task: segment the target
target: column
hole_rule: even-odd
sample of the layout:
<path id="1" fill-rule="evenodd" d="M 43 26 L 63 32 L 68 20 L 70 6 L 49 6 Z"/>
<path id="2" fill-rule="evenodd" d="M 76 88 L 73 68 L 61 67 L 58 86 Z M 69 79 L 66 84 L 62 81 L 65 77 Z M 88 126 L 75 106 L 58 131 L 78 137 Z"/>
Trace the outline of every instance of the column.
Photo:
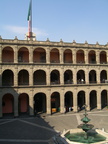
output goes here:
<path id="1" fill-rule="evenodd" d="M 18 46 L 17 45 L 13 48 L 15 48 L 14 55 L 14 63 L 18 63 Z"/>
<path id="2" fill-rule="evenodd" d="M 96 51 L 96 63 L 99 64 L 100 63 L 99 59 L 100 61 L 99 51 Z"/>
<path id="3" fill-rule="evenodd" d="M 101 110 L 101 92 L 100 91 L 101 87 L 99 87 L 97 91 L 97 109 L 100 110 Z"/>
<path id="4" fill-rule="evenodd" d="M 34 106 L 33 93 L 33 89 L 31 89 L 29 95 L 29 112 L 30 116 L 33 116 L 34 114 Z"/>
<path id="5" fill-rule="evenodd" d="M 60 54 L 60 64 L 63 64 L 63 49 L 61 47 L 60 52 L 59 56 Z"/>
<path id="6" fill-rule="evenodd" d="M 50 85 L 50 67 L 48 67 L 46 73 L 46 81 L 47 85 Z"/>
<path id="7" fill-rule="evenodd" d="M 88 64 L 88 50 L 85 50 L 85 64 Z"/>
<path id="8" fill-rule="evenodd" d="M 86 103 L 87 107 L 87 111 L 90 111 L 90 97 L 89 88 L 87 88 L 85 94 Z"/>
<path id="9" fill-rule="evenodd" d="M 89 72 L 88 67 L 85 72 L 85 83 L 88 84 L 89 84 Z"/>
<path id="10" fill-rule="evenodd" d="M 51 49 L 47 48 L 46 53 L 46 63 L 49 64 L 50 64 L 50 50 Z"/>
<path id="11" fill-rule="evenodd" d="M 64 69 L 65 68 L 61 67 L 60 74 L 60 85 L 64 85 Z"/>
<path id="12" fill-rule="evenodd" d="M 47 109 L 46 107 L 47 111 L 47 114 L 51 114 L 51 89 L 48 89 L 47 92 Z"/>
<path id="13" fill-rule="evenodd" d="M 29 54 L 29 63 L 33 63 L 33 47 L 30 47 Z"/>
<path id="14" fill-rule="evenodd" d="M 14 73 L 14 86 L 18 86 L 18 67 L 16 65 Z"/>
<path id="15" fill-rule="evenodd" d="M 74 112 L 78 112 L 78 108 L 77 99 L 77 88 L 74 88 L 73 95 L 73 110 Z"/>
<path id="16" fill-rule="evenodd" d="M 33 68 L 34 67 L 30 66 L 29 75 L 29 86 L 33 86 Z"/>
<path id="17" fill-rule="evenodd" d="M 73 73 L 73 84 L 77 84 L 77 70 L 78 69 L 74 68 Z"/>
<path id="18" fill-rule="evenodd" d="M 60 96 L 60 113 L 64 113 L 65 111 L 64 98 L 64 89 L 61 89 Z"/>
<path id="19" fill-rule="evenodd" d="M 98 68 L 96 72 L 96 75 L 97 83 L 100 83 L 100 69 Z"/>
<path id="20" fill-rule="evenodd" d="M 18 117 L 18 93 L 14 92 L 16 93 L 14 97 L 14 117 Z"/>
<path id="21" fill-rule="evenodd" d="M 73 64 L 76 64 L 76 50 L 74 48 L 73 53 Z"/>

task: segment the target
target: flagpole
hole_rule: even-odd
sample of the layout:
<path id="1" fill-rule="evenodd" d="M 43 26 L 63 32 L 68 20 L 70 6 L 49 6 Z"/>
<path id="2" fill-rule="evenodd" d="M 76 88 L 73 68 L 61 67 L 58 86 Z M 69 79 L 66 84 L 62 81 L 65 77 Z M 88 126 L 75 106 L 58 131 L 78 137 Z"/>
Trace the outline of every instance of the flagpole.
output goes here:
<path id="1" fill-rule="evenodd" d="M 31 38 L 32 36 L 32 0 L 31 1 Z"/>
<path id="2" fill-rule="evenodd" d="M 28 21 L 28 37 L 31 38 L 32 38 L 32 0 L 30 0 L 28 14 L 28 19 L 27 17 Z"/>

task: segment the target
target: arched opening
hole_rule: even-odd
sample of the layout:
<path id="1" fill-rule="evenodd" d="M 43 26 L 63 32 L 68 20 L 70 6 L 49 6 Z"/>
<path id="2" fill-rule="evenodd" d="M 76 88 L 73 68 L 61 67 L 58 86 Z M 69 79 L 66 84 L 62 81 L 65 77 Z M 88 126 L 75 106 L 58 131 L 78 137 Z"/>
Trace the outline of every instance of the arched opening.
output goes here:
<path id="1" fill-rule="evenodd" d="M 68 49 L 67 48 L 64 52 L 64 63 L 72 63 L 73 62 L 72 59 L 72 51 Z"/>
<path id="2" fill-rule="evenodd" d="M 14 76 L 12 71 L 10 70 L 5 70 L 2 75 L 2 86 L 13 86 L 14 84 Z"/>
<path id="3" fill-rule="evenodd" d="M 19 49 L 18 54 L 18 62 L 24 63 L 28 63 L 29 61 L 29 52 L 27 48 L 23 47 Z"/>
<path id="4" fill-rule="evenodd" d="M 19 102 L 18 105 L 19 109 L 19 113 L 20 115 L 23 114 L 29 114 L 29 96 L 25 93 L 23 93 L 19 95 L 18 102 Z"/>
<path id="5" fill-rule="evenodd" d="M 89 83 L 97 83 L 96 76 L 96 71 L 95 70 L 91 70 L 89 73 Z"/>
<path id="6" fill-rule="evenodd" d="M 100 54 L 100 64 L 106 64 L 107 62 L 107 56 L 105 51 L 102 51 Z"/>
<path id="7" fill-rule="evenodd" d="M 2 51 L 2 60 L 3 64 L 4 62 L 9 63 L 7 62 L 12 63 L 14 62 L 14 52 L 12 48 L 10 47 L 5 47 Z"/>
<path id="8" fill-rule="evenodd" d="M 52 85 L 55 84 L 60 84 L 60 76 L 59 71 L 55 70 L 53 70 L 50 75 L 50 81 Z"/>
<path id="9" fill-rule="evenodd" d="M 34 100 L 34 114 L 39 114 L 47 112 L 46 111 L 46 95 L 43 93 L 37 93 L 36 95 L 35 93 Z"/>
<path id="10" fill-rule="evenodd" d="M 46 85 L 46 75 L 45 71 L 41 70 L 37 70 L 36 72 L 35 70 L 33 77 L 34 85 Z"/>
<path id="11" fill-rule="evenodd" d="M 80 91 L 78 94 L 77 102 L 78 104 L 78 111 L 83 110 L 84 109 L 85 101 L 85 92 L 84 91 Z"/>
<path id="12" fill-rule="evenodd" d="M 60 96 L 58 92 L 54 92 L 53 94 L 52 92 L 51 99 L 51 112 L 52 114 L 60 111 Z"/>
<path id="13" fill-rule="evenodd" d="M 44 49 L 42 48 L 36 48 L 33 53 L 33 62 L 38 63 L 46 63 L 46 53 Z"/>
<path id="14" fill-rule="evenodd" d="M 101 93 L 101 107 L 102 109 L 106 107 L 108 105 L 107 98 L 107 91 L 105 90 L 104 89 Z"/>
<path id="15" fill-rule="evenodd" d="M 3 115 L 9 114 L 12 115 L 14 114 L 14 99 L 12 94 L 8 93 L 4 95 L 2 99 L 2 111 Z"/>
<path id="16" fill-rule="evenodd" d="M 91 50 L 88 55 L 89 63 L 95 64 L 96 62 L 96 56 L 95 51 Z"/>
<path id="17" fill-rule="evenodd" d="M 94 90 L 90 92 L 90 110 L 95 109 L 97 106 L 97 94 L 95 90 Z"/>
<path id="18" fill-rule="evenodd" d="M 50 63 L 60 63 L 59 54 L 59 50 L 57 49 L 52 49 L 50 53 Z"/>
<path id="19" fill-rule="evenodd" d="M 29 85 L 29 74 L 27 70 L 21 70 L 18 74 L 18 85 Z"/>
<path id="20" fill-rule="evenodd" d="M 71 92 L 66 92 L 65 95 L 65 108 L 66 110 L 64 111 L 69 112 L 73 110 L 73 93 Z"/>
<path id="21" fill-rule="evenodd" d="M 76 54 L 76 62 L 79 63 L 85 63 L 84 56 L 84 51 L 82 50 L 78 50 Z"/>
<path id="22" fill-rule="evenodd" d="M 67 84 L 72 84 L 73 82 L 73 75 L 71 70 L 66 70 L 64 74 L 64 83 Z"/>
<path id="23" fill-rule="evenodd" d="M 77 73 L 77 83 L 80 84 L 84 84 L 85 82 L 85 72 L 83 70 L 79 70 Z"/>
<path id="24" fill-rule="evenodd" d="M 107 78 L 107 74 L 106 70 L 102 70 L 100 74 L 100 79 L 101 83 L 104 83 L 108 81 Z"/>

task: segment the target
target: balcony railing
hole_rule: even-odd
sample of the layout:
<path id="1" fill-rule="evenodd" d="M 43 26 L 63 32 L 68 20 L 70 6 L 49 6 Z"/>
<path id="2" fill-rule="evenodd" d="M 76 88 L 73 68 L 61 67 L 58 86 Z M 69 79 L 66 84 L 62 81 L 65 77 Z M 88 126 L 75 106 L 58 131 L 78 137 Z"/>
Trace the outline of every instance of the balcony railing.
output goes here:
<path id="1" fill-rule="evenodd" d="M 46 85 L 46 82 L 34 82 L 34 85 Z"/>
<path id="2" fill-rule="evenodd" d="M 46 63 L 46 60 L 35 60 L 32 62 L 37 63 Z"/>
<path id="3" fill-rule="evenodd" d="M 72 84 L 74 83 L 70 80 L 68 80 L 63 83 L 65 84 Z"/>
<path id="4" fill-rule="evenodd" d="M 52 84 L 51 85 L 61 84 L 60 83 L 59 81 L 54 81 L 50 83 Z"/>

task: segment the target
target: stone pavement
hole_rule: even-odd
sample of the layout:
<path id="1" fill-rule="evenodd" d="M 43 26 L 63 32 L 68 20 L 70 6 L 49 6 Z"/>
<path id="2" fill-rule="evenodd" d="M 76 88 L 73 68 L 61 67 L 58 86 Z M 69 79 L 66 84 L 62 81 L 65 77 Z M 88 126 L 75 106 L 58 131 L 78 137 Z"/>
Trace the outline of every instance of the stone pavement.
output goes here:
<path id="1" fill-rule="evenodd" d="M 81 118 L 83 117 L 83 113 L 85 112 L 81 111 L 83 112 L 75 113 L 58 114 L 50 115 L 41 115 L 41 117 L 33 117 L 23 118 L 5 119 L 0 119 L 0 144 L 48 144 L 50 140 L 53 136 L 59 134 L 57 133 L 62 133 L 64 129 L 67 130 L 67 129 L 76 128 L 81 122 Z M 101 111 L 96 111 L 90 112 L 89 111 L 88 116 L 91 120 L 90 123 L 92 123 L 95 127 L 96 128 L 105 128 L 105 131 L 108 132 L 108 112 L 107 110 L 103 110 Z"/>
<path id="2" fill-rule="evenodd" d="M 84 111 L 77 113 L 71 113 L 73 114 L 69 113 L 60 115 L 53 115 L 45 118 L 45 121 L 49 123 L 55 130 L 59 132 L 63 132 L 64 128 L 65 130 L 73 128 L 77 128 L 78 125 L 82 123 L 81 118 L 85 117 L 84 116 L 83 113 L 84 115 Z M 95 129 L 96 128 L 103 129 L 103 127 L 105 131 L 108 132 L 108 110 L 104 109 L 105 110 L 97 111 L 88 112 L 88 118 L 92 119 L 91 120 L 89 123 L 93 124 Z"/>

